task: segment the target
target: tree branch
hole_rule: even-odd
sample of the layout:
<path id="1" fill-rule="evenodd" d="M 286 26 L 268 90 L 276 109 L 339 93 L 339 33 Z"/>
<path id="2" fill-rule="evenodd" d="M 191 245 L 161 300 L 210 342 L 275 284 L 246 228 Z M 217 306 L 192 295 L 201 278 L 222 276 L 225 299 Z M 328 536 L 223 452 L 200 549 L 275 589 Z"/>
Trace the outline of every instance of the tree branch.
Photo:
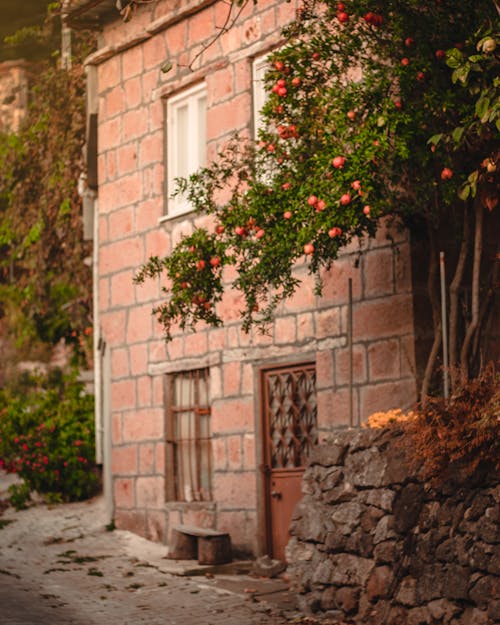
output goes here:
<path id="1" fill-rule="evenodd" d="M 430 223 L 428 223 L 428 228 L 430 252 L 427 286 L 428 293 L 432 308 L 432 312 L 434 336 L 433 344 L 428 358 L 421 388 L 421 403 L 425 406 L 428 397 L 431 378 L 441 343 L 442 339 L 441 334 L 441 327 L 439 303 L 436 291 L 436 280 L 438 269 L 435 235 Z"/>
<path id="2" fill-rule="evenodd" d="M 469 375 L 469 365 L 468 360 L 470 345 L 479 322 L 479 298 L 480 276 L 480 269 L 482 252 L 483 208 L 482 204 L 478 196 L 476 196 L 475 207 L 475 227 L 474 250 L 472 276 L 472 287 L 471 320 L 467 328 L 466 334 L 462 345 L 460 361 L 461 369 L 461 378 L 463 385 L 467 382 Z"/>
<path id="3" fill-rule="evenodd" d="M 468 251 L 470 236 L 470 228 L 468 211 L 468 207 L 464 206 L 464 212 L 462 240 L 454 276 L 450 286 L 450 309 L 449 332 L 450 368 L 452 393 L 455 389 L 458 382 L 458 374 L 457 370 L 458 364 L 458 326 L 459 292 L 462 283 Z"/>
<path id="4" fill-rule="evenodd" d="M 215 44 L 218 39 L 232 28 L 240 16 L 242 12 L 250 0 L 244 0 L 242 4 L 239 7 L 235 16 L 231 20 L 234 4 L 229 2 L 229 7 L 224 24 L 221 28 L 216 27 L 219 31 L 207 44 L 203 45 L 201 50 L 197 53 L 189 64 L 189 69 L 192 70 L 195 63 L 208 48 Z"/>

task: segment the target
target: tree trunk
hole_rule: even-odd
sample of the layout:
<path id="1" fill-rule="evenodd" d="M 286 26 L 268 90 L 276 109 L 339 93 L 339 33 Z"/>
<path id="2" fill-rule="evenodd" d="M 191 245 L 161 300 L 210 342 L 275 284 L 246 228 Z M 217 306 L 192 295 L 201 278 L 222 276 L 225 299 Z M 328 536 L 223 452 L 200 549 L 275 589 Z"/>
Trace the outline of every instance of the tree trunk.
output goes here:
<path id="1" fill-rule="evenodd" d="M 442 339 L 441 334 L 441 319 L 439 302 L 439 298 L 436 289 L 436 280 L 438 269 L 438 264 L 435 237 L 432 227 L 429 223 L 428 226 L 429 242 L 430 248 L 429 257 L 429 266 L 427 284 L 427 289 L 432 309 L 433 327 L 434 335 L 433 344 L 427 362 L 421 388 L 421 401 L 423 406 L 425 406 L 429 392 L 430 383 L 441 344 Z"/>
<path id="2" fill-rule="evenodd" d="M 493 264 L 490 277 L 488 281 L 489 285 L 485 296 L 481 304 L 479 313 L 478 326 L 475 336 L 472 351 L 473 363 L 479 358 L 479 367 L 481 371 L 485 363 L 484 362 L 481 352 L 481 335 L 484 334 L 484 338 L 487 340 L 492 319 L 493 316 L 488 314 L 491 310 L 490 306 L 494 299 L 495 291 L 495 286 L 498 282 L 499 266 L 499 262 Z"/>
<path id="3" fill-rule="evenodd" d="M 465 337 L 462 346 L 460 359 L 461 377 L 462 384 L 466 383 L 469 377 L 469 353 L 471 342 L 478 327 L 479 315 L 480 266 L 481 266 L 482 247 L 483 241 L 482 237 L 483 225 L 483 207 L 481 201 L 476 196 L 475 207 L 475 225 L 474 250 L 472 276 L 471 311 L 471 319 L 466 331 Z"/>
<path id="4" fill-rule="evenodd" d="M 450 285 L 450 307 L 449 330 L 449 350 L 451 389 L 453 393 L 459 381 L 458 363 L 458 322 L 459 300 L 459 291 L 462 283 L 468 251 L 470 236 L 469 214 L 466 206 L 464 210 L 463 230 L 462 241 L 459 254 L 453 279 Z"/>

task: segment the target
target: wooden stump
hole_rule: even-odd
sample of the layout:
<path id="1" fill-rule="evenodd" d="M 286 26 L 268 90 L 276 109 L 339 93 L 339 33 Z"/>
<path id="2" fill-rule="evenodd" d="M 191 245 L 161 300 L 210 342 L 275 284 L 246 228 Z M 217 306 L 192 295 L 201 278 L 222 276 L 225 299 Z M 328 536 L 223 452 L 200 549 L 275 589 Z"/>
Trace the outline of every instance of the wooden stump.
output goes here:
<path id="1" fill-rule="evenodd" d="M 167 558 L 171 559 L 184 560 L 197 559 L 197 552 L 198 548 L 197 543 L 197 537 L 190 534 L 185 533 L 174 528 L 171 534 L 171 542 Z"/>
<path id="2" fill-rule="evenodd" d="M 231 562 L 232 558 L 230 537 L 226 532 L 218 536 L 214 536 L 198 537 L 198 564 L 222 564 Z"/>

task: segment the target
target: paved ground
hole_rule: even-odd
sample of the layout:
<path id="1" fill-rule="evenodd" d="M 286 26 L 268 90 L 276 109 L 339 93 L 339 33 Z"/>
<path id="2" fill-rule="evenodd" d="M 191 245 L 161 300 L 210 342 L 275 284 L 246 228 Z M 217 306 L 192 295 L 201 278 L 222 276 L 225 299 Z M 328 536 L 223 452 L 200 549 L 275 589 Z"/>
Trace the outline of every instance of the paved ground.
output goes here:
<path id="1" fill-rule="evenodd" d="M 293 601 L 282 580 L 265 580 L 234 573 L 235 569 L 213 575 L 204 570 L 181 576 L 172 572 L 186 572 L 187 568 L 165 559 L 166 548 L 124 531 L 110 531 L 105 530 L 103 498 L 96 498 L 88 502 L 50 506 L 39 504 L 26 510 L 17 512 L 9 508 L 0 517 L 0 625 L 7 625 L 190 625 L 276 625 L 307 622 L 295 610 Z M 0 475 L 0 500 L 5 493 L 5 477 Z"/>

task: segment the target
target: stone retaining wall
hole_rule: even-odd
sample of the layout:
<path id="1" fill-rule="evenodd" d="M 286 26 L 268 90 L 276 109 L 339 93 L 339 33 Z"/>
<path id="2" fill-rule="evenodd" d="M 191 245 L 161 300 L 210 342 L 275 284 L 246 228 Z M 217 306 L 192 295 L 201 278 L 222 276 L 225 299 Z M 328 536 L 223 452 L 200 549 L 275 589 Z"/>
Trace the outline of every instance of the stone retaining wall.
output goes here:
<path id="1" fill-rule="evenodd" d="M 330 441 L 316 448 L 311 455 L 303 484 L 305 496 L 295 510 L 291 528 L 292 538 L 287 548 L 288 570 L 302 608 L 357 624 L 390 625 L 491 625 L 500 622 L 500 481 L 498 475 L 490 476 L 478 486 L 446 487 L 437 490 L 411 476 L 405 461 L 405 451 L 398 432 L 374 430 L 342 430 Z"/>

